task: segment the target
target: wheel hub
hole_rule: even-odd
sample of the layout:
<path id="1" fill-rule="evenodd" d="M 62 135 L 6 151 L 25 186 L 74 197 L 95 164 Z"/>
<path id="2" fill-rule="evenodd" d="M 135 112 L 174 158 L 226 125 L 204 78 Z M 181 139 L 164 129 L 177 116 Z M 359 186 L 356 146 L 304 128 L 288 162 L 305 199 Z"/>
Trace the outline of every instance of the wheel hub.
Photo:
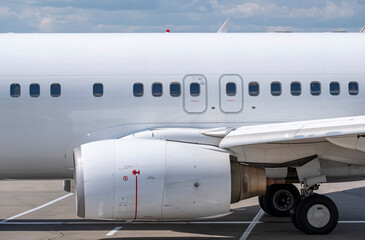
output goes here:
<path id="1" fill-rule="evenodd" d="M 289 191 L 285 190 L 280 190 L 275 193 L 273 197 L 273 204 L 276 209 L 280 211 L 286 211 L 292 208 L 294 202 L 294 198 L 292 194 Z"/>
<path id="2" fill-rule="evenodd" d="M 322 228 L 326 226 L 329 222 L 331 217 L 329 209 L 325 206 L 321 204 L 316 204 L 309 208 L 309 209 L 307 213 L 307 219 L 310 225 L 311 225 L 316 228 Z"/>

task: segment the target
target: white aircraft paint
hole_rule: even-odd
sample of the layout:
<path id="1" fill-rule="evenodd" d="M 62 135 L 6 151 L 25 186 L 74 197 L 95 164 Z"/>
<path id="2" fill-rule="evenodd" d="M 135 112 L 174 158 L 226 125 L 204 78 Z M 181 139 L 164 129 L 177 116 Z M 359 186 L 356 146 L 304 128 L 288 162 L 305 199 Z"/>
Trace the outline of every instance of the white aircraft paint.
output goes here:
<path id="1" fill-rule="evenodd" d="M 75 147 L 88 142 L 121 137 L 147 129 L 162 128 L 207 128 L 229 127 L 234 128 L 249 125 L 365 115 L 364 104 L 365 52 L 364 35 L 359 33 L 287 34 L 274 33 L 264 34 L 4 34 L 0 35 L 0 134 L 0 157 L 1 161 L 0 178 L 73 178 L 72 154 Z M 238 105 L 228 106 L 220 84 L 226 76 L 242 80 L 242 92 L 237 97 Z M 187 84 L 189 78 L 199 78 L 204 79 L 200 102 L 190 106 Z M 180 82 L 184 93 L 179 97 L 170 97 L 169 84 L 173 82 Z M 311 81 L 321 81 L 322 91 L 321 96 L 311 96 L 309 86 Z M 356 96 L 349 96 L 347 87 L 348 81 L 358 81 L 361 92 Z M 252 81 L 259 82 L 261 95 L 255 97 L 248 95 L 248 84 Z M 341 95 L 331 97 L 328 87 L 331 80 L 341 83 Z M 275 97 L 270 94 L 271 81 L 280 81 L 282 85 L 282 95 Z M 59 83 L 62 87 L 62 95 L 56 98 L 49 96 L 50 83 Z M 151 85 L 160 81 L 163 85 L 163 96 L 154 98 L 151 94 Z M 9 88 L 12 83 L 20 83 L 22 96 L 16 98 L 9 97 Z M 302 95 L 293 97 L 290 93 L 291 81 L 299 81 L 302 86 Z M 132 87 L 135 82 L 144 83 L 144 97 L 133 97 Z M 40 97 L 34 98 L 29 96 L 29 86 L 32 82 L 40 84 Z M 104 96 L 95 98 L 92 94 L 93 83 L 103 83 Z"/>

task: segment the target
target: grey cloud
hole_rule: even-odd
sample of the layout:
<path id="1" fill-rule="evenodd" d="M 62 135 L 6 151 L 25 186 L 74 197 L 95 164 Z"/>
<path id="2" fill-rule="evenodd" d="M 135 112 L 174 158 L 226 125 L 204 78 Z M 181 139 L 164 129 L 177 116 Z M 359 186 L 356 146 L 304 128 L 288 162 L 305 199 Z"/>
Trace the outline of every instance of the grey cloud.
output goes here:
<path id="1" fill-rule="evenodd" d="M 38 0 L 36 1 L 32 1 L 31 4 L 36 6 L 47 7 L 61 8 L 68 7 L 79 8 L 90 9 L 113 10 L 150 10 L 157 9 L 160 4 L 160 0 L 137 0 L 139 1 L 133 0 Z"/>

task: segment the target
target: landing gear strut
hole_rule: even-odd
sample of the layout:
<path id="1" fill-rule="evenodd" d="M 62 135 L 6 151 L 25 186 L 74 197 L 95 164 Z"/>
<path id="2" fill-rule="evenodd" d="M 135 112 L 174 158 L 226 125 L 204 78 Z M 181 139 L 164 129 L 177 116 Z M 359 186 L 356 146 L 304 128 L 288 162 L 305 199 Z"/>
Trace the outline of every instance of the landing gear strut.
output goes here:
<path id="1" fill-rule="evenodd" d="M 293 207 L 290 212 L 291 221 L 296 228 L 308 234 L 327 234 L 331 232 L 336 227 L 338 220 L 338 210 L 334 202 L 329 198 L 325 196 L 313 193 L 313 188 L 304 191 L 301 191 L 305 193 L 298 198 L 295 202 Z M 318 189 L 318 185 L 314 186 Z"/>

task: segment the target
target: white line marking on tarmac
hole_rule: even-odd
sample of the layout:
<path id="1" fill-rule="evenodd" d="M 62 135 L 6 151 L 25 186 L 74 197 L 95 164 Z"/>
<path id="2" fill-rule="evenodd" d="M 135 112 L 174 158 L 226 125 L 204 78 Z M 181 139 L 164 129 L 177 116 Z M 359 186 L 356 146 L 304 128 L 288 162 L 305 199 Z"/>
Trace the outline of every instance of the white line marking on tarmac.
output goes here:
<path id="1" fill-rule="evenodd" d="M 50 205 L 61 200 L 66 198 L 74 194 L 72 193 L 70 193 L 61 197 L 51 201 L 47 203 L 37 207 L 21 213 L 8 218 L 1 221 L 0 220 L 0 224 L 3 224 L 9 221 L 19 217 L 27 214 L 33 212 Z"/>
<path id="2" fill-rule="evenodd" d="M 240 240 L 246 240 L 249 235 L 255 226 L 260 220 L 264 214 L 264 212 L 261 208 L 260 210 L 255 217 L 248 227 L 244 233 L 241 237 Z"/>
<path id="3" fill-rule="evenodd" d="M 189 224 L 204 225 L 214 225 L 225 224 L 223 225 L 230 224 L 250 224 L 253 222 L 249 221 L 240 221 L 212 222 L 214 221 L 206 222 L 126 222 L 128 221 L 120 222 L 109 222 L 105 221 L 105 222 L 76 221 L 60 222 L 55 222 L 51 221 L 49 222 L 39 221 L 35 221 L 29 220 L 31 221 L 16 221 L 6 222 L 2 224 L 11 225 L 65 225 L 86 224 L 99 224 L 97 225 L 104 224 L 123 224 L 130 225 L 137 224 L 158 225 L 185 225 Z M 262 222 L 256 222 L 259 223 L 264 223 Z"/>
<path id="4" fill-rule="evenodd" d="M 112 236 L 113 235 L 121 229 L 123 227 L 118 226 L 120 227 L 116 227 L 108 233 L 107 232 L 106 236 Z"/>
<path id="5" fill-rule="evenodd" d="M 118 224 L 132 225 L 135 224 L 158 225 L 184 225 L 188 224 L 207 225 L 215 225 L 224 224 L 222 225 L 231 224 L 250 224 L 254 221 L 228 221 L 222 222 L 224 221 L 190 222 L 129 222 L 125 221 L 121 222 L 112 222 L 114 221 L 109 222 L 105 221 L 106 222 L 81 221 L 77 221 L 59 222 L 51 221 L 47 222 L 43 221 L 36 221 L 30 220 L 28 221 L 15 221 L 5 222 L 2 224 L 11 225 L 73 225 L 78 224 L 82 225 L 91 224 L 89 225 L 96 224 L 101 225 L 105 224 L 109 225 Z M 338 224 L 365 224 L 365 221 L 339 221 Z M 270 223 L 285 223 L 289 224 L 292 222 L 273 222 L 269 222 Z M 266 223 L 261 221 L 257 221 L 256 224 Z"/>
<path id="6" fill-rule="evenodd" d="M 364 224 L 365 222 L 365 221 L 338 221 L 338 223 L 343 224 L 341 223 L 348 224 Z"/>

